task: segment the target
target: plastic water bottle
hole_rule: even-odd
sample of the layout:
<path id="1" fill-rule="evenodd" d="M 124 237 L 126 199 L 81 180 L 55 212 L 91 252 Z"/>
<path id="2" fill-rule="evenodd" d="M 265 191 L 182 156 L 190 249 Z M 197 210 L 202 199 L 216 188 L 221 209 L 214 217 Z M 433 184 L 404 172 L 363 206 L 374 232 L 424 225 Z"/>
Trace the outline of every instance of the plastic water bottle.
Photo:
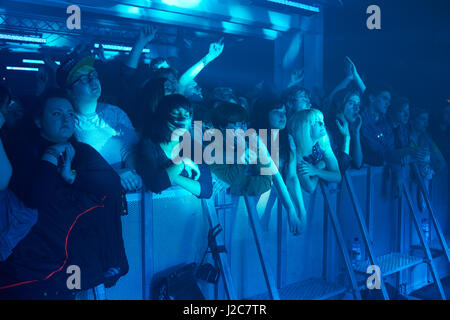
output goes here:
<path id="1" fill-rule="evenodd" d="M 355 267 L 361 262 L 362 255 L 361 254 L 361 246 L 360 242 L 358 238 L 354 238 L 353 242 L 352 243 L 351 250 L 352 262 L 352 266 Z"/>
<path id="2" fill-rule="evenodd" d="M 423 235 L 424 233 L 425 240 L 429 245 L 430 243 L 430 225 L 428 219 L 424 218 L 421 223 L 422 229 Z"/>

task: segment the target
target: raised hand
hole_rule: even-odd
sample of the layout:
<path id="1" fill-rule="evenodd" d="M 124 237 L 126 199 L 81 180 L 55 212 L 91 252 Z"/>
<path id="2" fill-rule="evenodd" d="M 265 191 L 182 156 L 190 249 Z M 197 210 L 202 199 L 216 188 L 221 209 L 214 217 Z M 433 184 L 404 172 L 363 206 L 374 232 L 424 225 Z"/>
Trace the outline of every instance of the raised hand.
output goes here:
<path id="1" fill-rule="evenodd" d="M 289 87 L 296 85 L 302 82 L 304 78 L 304 70 L 302 69 L 295 71 L 291 74 Z"/>
<path id="2" fill-rule="evenodd" d="M 141 29 L 138 40 L 139 41 L 146 43 L 146 44 L 152 41 L 155 37 L 158 30 L 155 26 L 151 25 L 148 25 Z"/>
<path id="3" fill-rule="evenodd" d="M 220 56 L 223 51 L 224 47 L 224 42 L 223 44 L 224 38 L 222 37 L 219 41 L 211 44 L 207 56 L 210 60 L 213 60 Z"/>
<path id="4" fill-rule="evenodd" d="M 347 74 L 352 76 L 354 79 L 357 74 L 358 74 L 357 71 L 356 67 L 352 60 L 347 56 L 346 57 L 346 64 Z"/>
<path id="5" fill-rule="evenodd" d="M 49 66 L 55 73 L 58 68 L 59 67 L 54 60 L 47 56 L 43 58 L 43 59 L 45 63 L 45 65 Z"/>
<path id="6" fill-rule="evenodd" d="M 107 60 L 104 54 L 104 48 L 102 44 L 101 45 L 100 43 L 99 48 L 94 48 L 94 52 L 98 57 L 101 60 L 99 61 L 105 62 Z"/>

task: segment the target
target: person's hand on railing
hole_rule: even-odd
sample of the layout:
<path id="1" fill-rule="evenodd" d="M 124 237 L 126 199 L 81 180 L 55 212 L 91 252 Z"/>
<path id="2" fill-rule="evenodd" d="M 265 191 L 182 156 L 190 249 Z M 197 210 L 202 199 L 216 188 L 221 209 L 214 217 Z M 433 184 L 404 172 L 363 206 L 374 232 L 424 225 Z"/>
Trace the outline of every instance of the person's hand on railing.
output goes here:
<path id="1" fill-rule="evenodd" d="M 142 186 L 142 178 L 133 170 L 127 169 L 124 169 L 120 170 L 119 175 L 121 182 L 122 188 L 127 192 L 132 192 L 137 190 L 141 188 Z"/>

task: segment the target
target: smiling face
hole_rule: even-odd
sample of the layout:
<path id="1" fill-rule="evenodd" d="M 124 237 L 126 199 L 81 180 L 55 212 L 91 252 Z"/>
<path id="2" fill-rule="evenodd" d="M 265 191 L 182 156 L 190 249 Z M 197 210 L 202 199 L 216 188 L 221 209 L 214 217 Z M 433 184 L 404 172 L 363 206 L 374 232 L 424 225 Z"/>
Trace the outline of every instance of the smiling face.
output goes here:
<path id="1" fill-rule="evenodd" d="M 41 136 L 51 142 L 58 143 L 68 142 L 66 141 L 73 135 L 74 131 L 75 116 L 72 104 L 66 98 L 51 98 L 46 101 L 42 115 L 36 120 L 36 125 L 40 128 Z"/>
<path id="2" fill-rule="evenodd" d="M 283 130 L 286 126 L 287 121 L 286 112 L 286 108 L 287 107 L 283 106 L 279 109 L 273 109 L 270 111 L 268 116 L 269 120 L 270 128 L 272 129 L 276 129 Z"/>
<path id="3" fill-rule="evenodd" d="M 387 91 L 383 91 L 378 94 L 378 95 L 374 96 L 370 96 L 370 102 L 373 109 L 375 111 L 379 113 L 384 115 L 387 111 L 387 110 L 391 103 L 391 94 Z"/>

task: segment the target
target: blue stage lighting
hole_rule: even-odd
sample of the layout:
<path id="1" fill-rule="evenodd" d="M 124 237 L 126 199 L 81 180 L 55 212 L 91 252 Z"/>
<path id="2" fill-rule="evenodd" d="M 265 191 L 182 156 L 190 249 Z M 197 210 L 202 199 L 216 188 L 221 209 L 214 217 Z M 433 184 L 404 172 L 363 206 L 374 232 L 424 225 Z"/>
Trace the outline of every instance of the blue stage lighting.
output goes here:
<path id="1" fill-rule="evenodd" d="M 22 67 L 11 66 L 7 66 L 6 68 L 7 70 L 22 71 L 31 71 L 35 72 L 39 71 L 39 68 Z"/>
<path id="2" fill-rule="evenodd" d="M 23 42 L 40 43 L 44 44 L 46 43 L 46 39 L 34 37 L 26 36 L 22 36 L 10 34 L 1 34 L 0 32 L 0 39 L 9 40 L 19 41 Z"/>
<path id="3" fill-rule="evenodd" d="M 163 3 L 167 5 L 179 7 L 184 8 L 194 8 L 198 6 L 201 2 L 203 0 L 162 0 Z"/>
<path id="4" fill-rule="evenodd" d="M 320 13 L 320 8 L 318 7 L 313 6 L 298 2 L 296 2 L 288 0 L 266 0 L 269 2 L 277 4 L 286 6 L 300 9 L 318 13 L 319 11 Z"/>

